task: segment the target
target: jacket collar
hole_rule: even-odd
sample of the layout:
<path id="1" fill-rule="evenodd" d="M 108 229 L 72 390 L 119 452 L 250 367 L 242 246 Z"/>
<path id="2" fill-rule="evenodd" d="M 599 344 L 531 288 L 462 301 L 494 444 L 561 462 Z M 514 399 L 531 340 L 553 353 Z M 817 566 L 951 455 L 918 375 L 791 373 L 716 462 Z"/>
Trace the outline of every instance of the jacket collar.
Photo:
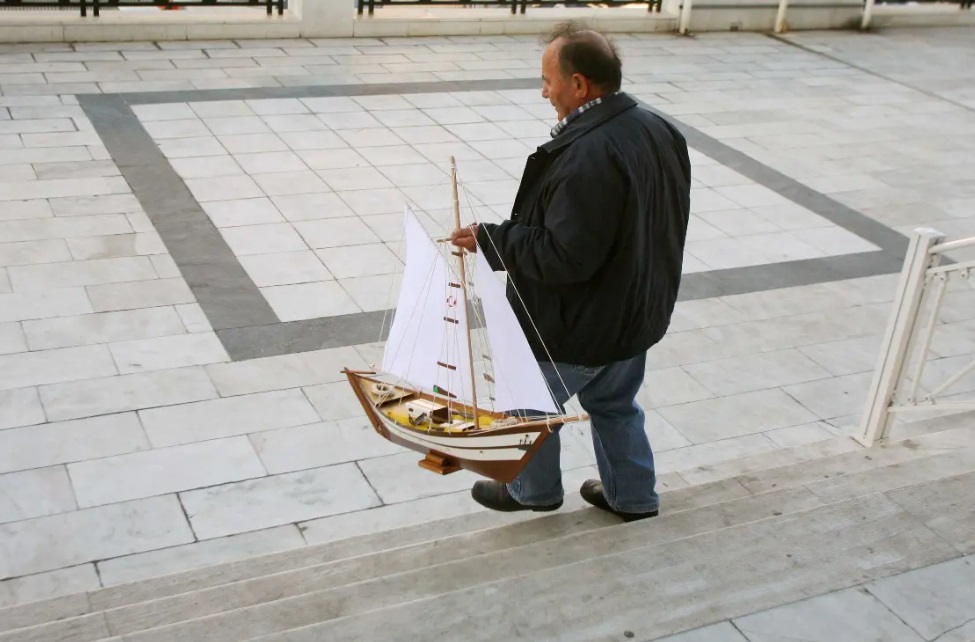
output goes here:
<path id="1" fill-rule="evenodd" d="M 614 95 L 608 96 L 599 104 L 588 109 L 573 119 L 562 131 L 558 136 L 540 146 L 539 149 L 549 153 L 566 146 L 588 132 L 604 123 L 624 111 L 638 105 L 634 99 L 624 92 L 620 92 Z"/>

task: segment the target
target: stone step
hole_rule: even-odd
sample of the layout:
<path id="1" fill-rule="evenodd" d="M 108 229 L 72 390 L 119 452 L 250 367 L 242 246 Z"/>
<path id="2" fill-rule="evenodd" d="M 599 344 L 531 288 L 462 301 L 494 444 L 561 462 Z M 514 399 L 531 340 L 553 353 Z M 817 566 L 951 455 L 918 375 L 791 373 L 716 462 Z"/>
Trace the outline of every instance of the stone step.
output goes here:
<path id="1" fill-rule="evenodd" d="M 429 598 L 484 583 L 502 580 L 523 574 L 554 569 L 577 560 L 645 546 L 645 534 L 637 529 L 623 530 L 617 521 L 611 536 L 603 529 L 560 535 L 483 554 L 472 553 L 456 560 L 423 564 L 411 571 L 375 576 L 366 580 L 331 589 L 307 593 L 124 636 L 126 642 L 161 642 L 165 640 L 206 640 L 210 642 L 235 642 L 259 634 L 267 634 L 415 600 Z M 657 540 L 666 541 L 693 533 L 704 533 L 821 504 L 820 500 L 805 489 L 790 489 L 766 494 L 760 497 L 746 496 L 720 503 L 670 513 L 659 518 Z M 596 509 L 583 511 L 587 518 Z M 118 633 L 109 620 L 110 632 Z"/>
<path id="2" fill-rule="evenodd" d="M 896 498 L 943 497 L 949 491 L 968 499 L 975 495 L 975 474 L 967 473 L 889 493 L 877 493 L 684 537 L 660 537 L 668 525 L 653 520 L 620 526 L 615 534 L 644 540 L 640 546 L 592 556 L 582 556 L 569 563 L 418 600 L 290 630 L 250 638 L 249 642 L 306 642 L 381 639 L 385 631 L 395 630 L 400 639 L 473 640 L 525 639 L 535 641 L 650 640 L 956 558 L 975 545 L 972 508 L 940 516 L 940 528 L 952 537 L 942 537 Z"/>
<path id="3" fill-rule="evenodd" d="M 193 569 L 97 590 L 84 594 L 67 595 L 36 602 L 0 608 L 0 632 L 57 619 L 65 618 L 208 588 L 261 576 L 340 560 L 374 552 L 429 541 L 433 532 L 440 538 L 487 529 L 537 518 L 536 514 L 517 513 L 503 514 L 485 510 L 392 528 L 368 534 L 242 560 Z M 724 476 L 710 475 L 707 482 L 730 478 L 739 472 L 782 466 L 783 462 L 804 461 L 852 449 L 863 450 L 850 437 L 838 437 L 832 440 L 785 449 L 746 459 L 740 470 L 723 463 Z M 568 471 L 563 474 L 567 493 L 563 511 L 587 506 L 573 490 L 583 479 L 599 475 L 593 467 Z M 704 483 L 688 484 L 675 475 L 663 475 L 660 482 L 674 481 L 677 489 Z M 663 486 L 660 491 L 670 510 L 669 488 Z"/>
<path id="4" fill-rule="evenodd" d="M 387 570 L 416 568 L 420 561 L 409 562 L 412 555 L 435 550 L 439 562 L 449 558 L 450 552 L 476 550 L 485 553 L 535 538 L 543 539 L 563 525 L 568 529 L 562 533 L 583 532 L 609 525 L 601 511 L 591 510 L 578 517 L 567 511 L 584 505 L 576 494 L 569 493 L 563 513 L 542 518 L 524 514 L 501 515 L 486 512 L 290 551 L 103 590 L 0 610 L 0 631 L 23 633 L 31 627 L 39 639 L 94 640 L 107 635 L 107 631 L 130 633 L 169 622 L 205 615 L 208 608 L 226 610 L 260 602 L 275 594 L 277 598 L 324 589 L 337 581 L 352 582 L 361 577 L 375 577 L 375 568 Z M 760 474 L 663 492 L 666 515 L 770 490 L 795 487 L 837 476 L 923 458 L 975 442 L 975 429 L 962 428 L 931 434 L 873 449 L 845 452 L 823 459 L 809 459 L 797 452 L 802 464 L 764 471 Z M 274 589 L 276 578 L 292 580 L 284 592 Z M 455 548 L 437 549 L 456 538 Z M 464 549 L 474 540 L 483 548 Z M 508 520 L 516 523 L 498 527 L 498 523 Z M 929 465 L 930 473 L 937 473 L 938 467 Z M 387 567 L 381 560 L 397 561 Z M 334 571 L 320 579 L 326 569 Z M 752 459 L 747 469 L 757 467 Z M 889 473 L 895 480 L 900 472 Z M 820 492 L 829 495 L 825 485 Z"/>

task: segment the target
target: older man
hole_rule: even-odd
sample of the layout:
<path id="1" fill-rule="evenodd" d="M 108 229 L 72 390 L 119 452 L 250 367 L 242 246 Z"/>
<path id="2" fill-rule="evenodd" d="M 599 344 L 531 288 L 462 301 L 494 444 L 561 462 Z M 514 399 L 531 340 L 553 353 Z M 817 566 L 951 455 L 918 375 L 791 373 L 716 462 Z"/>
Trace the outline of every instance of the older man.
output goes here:
<path id="1" fill-rule="evenodd" d="M 613 43 L 600 34 L 568 22 L 552 32 L 542 58 L 543 96 L 551 102 L 559 119 L 550 140 L 529 156 L 510 219 L 500 224 L 484 224 L 454 231 L 451 242 L 470 251 L 481 251 L 494 270 L 507 270 L 509 299 L 560 405 L 575 394 L 590 417 L 600 480 L 587 480 L 579 490 L 585 500 L 628 521 L 656 516 L 659 508 L 653 454 L 644 428 L 644 413 L 635 399 L 644 379 L 647 350 L 665 335 L 678 293 L 689 212 L 690 166 L 685 138 L 666 120 L 642 108 L 621 90 L 621 63 Z M 478 480 L 472 490 L 473 499 L 494 510 L 556 510 L 563 502 L 559 436 L 552 434 L 512 484 Z"/>

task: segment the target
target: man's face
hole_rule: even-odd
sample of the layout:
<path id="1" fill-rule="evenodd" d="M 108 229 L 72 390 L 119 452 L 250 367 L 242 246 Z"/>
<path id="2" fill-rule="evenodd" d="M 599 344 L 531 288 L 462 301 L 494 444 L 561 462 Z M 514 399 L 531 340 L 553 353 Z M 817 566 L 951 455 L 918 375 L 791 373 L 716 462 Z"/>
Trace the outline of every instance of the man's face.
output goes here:
<path id="1" fill-rule="evenodd" d="M 580 100 L 580 93 L 584 96 L 586 87 L 581 87 L 577 76 L 568 77 L 564 76 L 559 65 L 559 49 L 562 43 L 557 40 L 547 46 L 542 57 L 543 97 L 549 100 L 557 112 L 558 119 L 561 120 L 585 102 Z"/>

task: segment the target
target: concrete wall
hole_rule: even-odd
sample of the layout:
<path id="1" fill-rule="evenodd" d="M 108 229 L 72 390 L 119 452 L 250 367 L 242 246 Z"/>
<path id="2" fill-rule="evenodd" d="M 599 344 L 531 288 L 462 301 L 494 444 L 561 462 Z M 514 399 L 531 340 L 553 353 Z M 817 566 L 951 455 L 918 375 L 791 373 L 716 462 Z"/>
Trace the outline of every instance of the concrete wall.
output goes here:
<path id="1" fill-rule="evenodd" d="M 654 14 L 639 8 L 588 9 L 529 8 L 526 15 L 514 15 L 502 8 L 416 7 L 387 7 L 377 10 L 374 16 L 357 16 L 352 0 L 291 0 L 292 7 L 282 16 L 266 16 L 263 10 L 231 8 L 176 12 L 148 11 L 133 12 L 103 11 L 100 17 L 81 18 L 76 11 L 0 11 L 0 42 L 62 42 L 164 40 L 200 40 L 266 38 L 362 37 L 451 35 L 524 34 L 545 33 L 554 23 L 568 18 L 585 19 L 598 28 L 611 32 L 675 32 L 682 0 L 664 0 L 662 12 Z M 692 7 L 689 31 L 772 31 L 775 21 L 777 0 L 699 0 Z M 791 30 L 858 28 L 862 9 L 860 0 L 798 0 L 788 8 L 786 27 Z M 874 14 L 874 27 L 975 24 L 975 12 L 928 5 L 911 7 L 878 7 Z"/>

